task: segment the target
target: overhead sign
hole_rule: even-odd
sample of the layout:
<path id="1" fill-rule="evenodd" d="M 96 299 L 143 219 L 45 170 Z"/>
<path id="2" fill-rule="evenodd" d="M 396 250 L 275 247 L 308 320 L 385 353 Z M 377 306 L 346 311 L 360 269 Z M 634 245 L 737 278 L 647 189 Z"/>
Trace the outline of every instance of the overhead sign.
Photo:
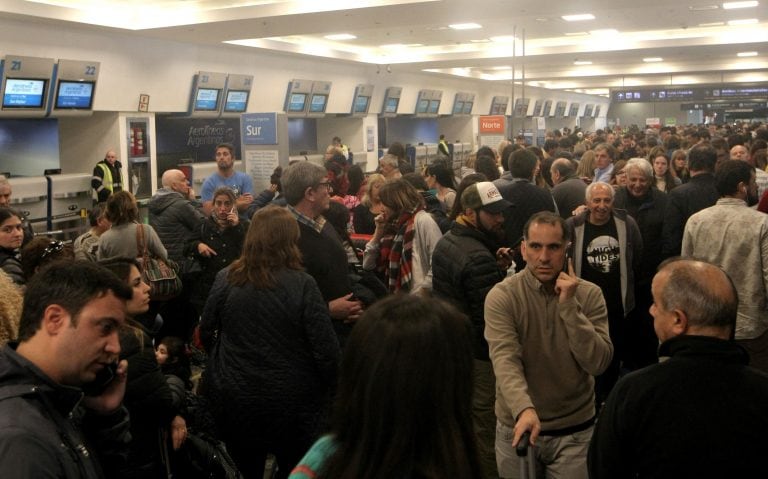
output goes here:
<path id="1" fill-rule="evenodd" d="M 503 134 L 506 132 L 505 119 L 505 115 L 492 115 L 488 116 L 481 116 L 478 118 L 479 124 L 479 134 Z"/>
<path id="2" fill-rule="evenodd" d="M 277 145 L 277 113 L 250 113 L 242 115 L 241 120 L 241 135 L 243 143 L 247 145 Z"/>

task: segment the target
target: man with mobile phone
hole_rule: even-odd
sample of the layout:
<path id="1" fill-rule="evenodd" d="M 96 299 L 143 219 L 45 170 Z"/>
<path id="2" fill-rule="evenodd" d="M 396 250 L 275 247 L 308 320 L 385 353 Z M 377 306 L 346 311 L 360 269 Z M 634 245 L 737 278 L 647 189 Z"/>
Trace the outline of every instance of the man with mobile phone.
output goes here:
<path id="1" fill-rule="evenodd" d="M 562 219 L 557 213 L 541 212 L 532 216 L 525 226 L 521 251 L 526 263 L 525 269 L 495 285 L 485 298 L 485 334 L 497 384 L 495 410 L 497 418 L 495 453 L 500 478 L 519 478 L 520 459 L 514 451 L 525 431 L 529 432 L 537 469 L 546 471 L 547 476 L 580 479 L 587 478 L 586 455 L 595 420 L 594 387 L 593 376 L 602 373 L 610 363 L 613 349 L 609 336 L 605 302 L 599 287 L 576 277 L 572 262 L 568 262 L 568 273 L 562 272 L 570 237 Z"/>
<path id="2" fill-rule="evenodd" d="M 117 331 L 124 325 L 126 302 L 132 295 L 131 289 L 108 270 L 92 262 L 79 261 L 64 265 L 55 263 L 37 273 L 27 285 L 19 329 L 19 341 L 10 343 L 0 351 L 0 468 L 3 478 L 55 477 L 62 478 L 99 478 L 107 476 L 109 465 L 114 463 L 125 449 L 129 435 L 128 413 L 122 405 L 126 384 L 127 362 L 123 360 L 115 367 L 120 351 Z M 90 396 L 84 396 L 84 390 L 89 390 Z"/>

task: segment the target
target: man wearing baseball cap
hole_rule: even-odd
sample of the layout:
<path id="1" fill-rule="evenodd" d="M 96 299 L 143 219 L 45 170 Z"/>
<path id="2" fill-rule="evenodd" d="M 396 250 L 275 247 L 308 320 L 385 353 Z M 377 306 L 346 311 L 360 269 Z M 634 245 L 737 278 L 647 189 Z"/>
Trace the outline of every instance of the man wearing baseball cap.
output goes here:
<path id="1" fill-rule="evenodd" d="M 488 352 L 488 346 L 483 335 L 485 325 L 483 312 L 485 297 L 494 285 L 504 279 L 509 264 L 508 248 L 498 248 L 499 240 L 503 235 L 504 211 L 513 205 L 502 197 L 492 182 L 478 182 L 466 188 L 460 198 L 462 211 L 449 231 L 436 245 L 432 260 L 434 294 L 453 303 L 469 317 L 472 323 L 475 360 L 473 415 L 482 465 L 485 477 L 498 477 L 494 448 L 496 417 L 494 411 L 495 389 L 495 379 Z"/>

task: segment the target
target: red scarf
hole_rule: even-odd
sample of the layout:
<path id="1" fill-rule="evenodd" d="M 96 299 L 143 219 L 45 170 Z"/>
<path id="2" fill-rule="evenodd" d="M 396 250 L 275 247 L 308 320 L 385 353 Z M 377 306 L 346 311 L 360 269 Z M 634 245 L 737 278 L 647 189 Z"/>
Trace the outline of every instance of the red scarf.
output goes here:
<path id="1" fill-rule="evenodd" d="M 415 215 L 424 207 L 418 207 L 412 211 L 404 212 L 393 225 L 395 233 L 382 236 L 379 263 L 379 270 L 384 272 L 390 292 L 410 291 L 413 279 L 412 272 L 412 265 L 413 243 L 415 232 L 414 221 Z"/>

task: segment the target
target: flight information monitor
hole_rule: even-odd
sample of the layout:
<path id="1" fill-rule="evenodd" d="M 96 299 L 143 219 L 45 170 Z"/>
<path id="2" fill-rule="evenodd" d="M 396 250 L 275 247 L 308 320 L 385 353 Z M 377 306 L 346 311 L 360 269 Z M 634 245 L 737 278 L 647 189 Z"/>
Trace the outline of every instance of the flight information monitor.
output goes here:
<path id="1" fill-rule="evenodd" d="M 92 108 L 94 88 L 94 82 L 63 81 L 59 81 L 56 94 L 55 109 L 76 109 L 89 110 Z"/>
<path id="2" fill-rule="evenodd" d="M 437 114 L 439 110 L 440 102 L 440 100 L 434 100 L 434 99 L 429 101 L 428 113 L 433 114 Z"/>
<path id="3" fill-rule="evenodd" d="M 287 112 L 303 112 L 306 104 L 307 94 L 303 93 L 292 93 L 289 99 Z"/>
<path id="4" fill-rule="evenodd" d="M 228 90 L 227 93 L 224 106 L 224 111 L 226 112 L 241 113 L 246 111 L 249 95 L 249 91 L 243 90 Z"/>
<path id="5" fill-rule="evenodd" d="M 423 100 L 419 100 L 418 105 L 417 103 L 416 113 L 426 113 L 429 107 L 429 100 L 425 99 L 421 99 Z"/>
<path id="6" fill-rule="evenodd" d="M 384 109 L 384 113 L 396 113 L 398 108 L 399 100 L 399 98 L 396 98 L 388 97 L 385 102 Z"/>
<path id="7" fill-rule="evenodd" d="M 328 95 L 323 95 L 313 94 L 311 100 L 309 112 L 314 113 L 321 113 L 325 112 Z"/>
<path id="8" fill-rule="evenodd" d="M 4 108 L 42 108 L 44 101 L 44 96 L 46 84 L 46 80 L 42 79 L 7 78 L 6 80 L 2 106 Z"/>
<path id="9" fill-rule="evenodd" d="M 220 89 L 199 88 L 195 97 L 194 108 L 195 111 L 214 111 L 218 110 Z"/>
<path id="10" fill-rule="evenodd" d="M 353 113 L 367 113 L 370 100 L 370 97 L 366 96 L 356 96 L 353 109 Z"/>

